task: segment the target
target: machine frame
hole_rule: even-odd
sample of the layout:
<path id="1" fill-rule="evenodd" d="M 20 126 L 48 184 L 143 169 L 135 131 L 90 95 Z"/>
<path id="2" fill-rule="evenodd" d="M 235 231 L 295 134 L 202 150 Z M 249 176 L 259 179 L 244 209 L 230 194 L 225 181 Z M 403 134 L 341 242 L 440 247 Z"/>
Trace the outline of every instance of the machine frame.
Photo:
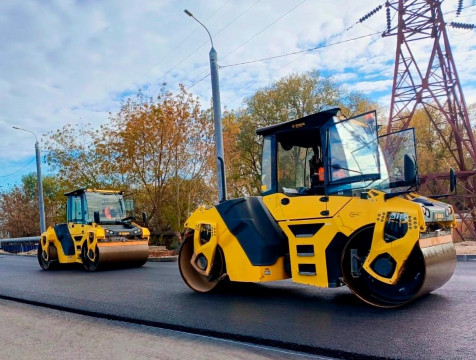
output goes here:
<path id="1" fill-rule="evenodd" d="M 400 306 L 443 285 L 452 275 L 457 260 L 451 234 L 456 222 L 452 206 L 418 195 L 415 191 L 418 185 L 416 152 L 413 129 L 378 138 L 376 111 L 368 112 L 349 119 L 342 116 L 339 109 L 332 109 L 298 119 L 257 130 L 257 134 L 264 137 L 262 168 L 262 196 L 234 199 L 223 202 L 213 207 L 199 207 L 185 223 L 185 238 L 179 255 L 179 266 L 184 281 L 196 292 L 209 292 L 225 279 L 238 282 L 265 282 L 291 278 L 295 282 L 321 287 L 336 287 L 347 285 L 359 298 L 375 306 L 386 307 Z M 284 170 L 291 170 L 292 180 L 285 183 Z"/>
<path id="2" fill-rule="evenodd" d="M 141 266 L 147 261 L 149 253 L 148 245 L 150 234 L 149 230 L 135 223 L 133 213 L 126 217 L 126 208 L 123 197 L 123 193 L 119 191 L 88 189 L 78 189 L 64 194 L 67 198 L 67 222 L 50 227 L 41 236 L 38 248 L 38 260 L 42 269 L 47 270 L 58 264 L 64 264 L 77 263 L 82 264 L 87 271 L 94 271 L 107 264 L 134 266 Z"/>

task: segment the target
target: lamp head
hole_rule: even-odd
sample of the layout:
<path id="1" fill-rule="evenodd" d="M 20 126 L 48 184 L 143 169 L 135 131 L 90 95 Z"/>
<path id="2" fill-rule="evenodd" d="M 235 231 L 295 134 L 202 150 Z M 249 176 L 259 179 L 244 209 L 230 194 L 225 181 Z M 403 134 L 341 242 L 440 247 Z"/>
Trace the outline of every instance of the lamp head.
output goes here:
<path id="1" fill-rule="evenodd" d="M 186 9 L 184 11 L 188 16 L 193 17 L 193 14 L 191 12 Z"/>

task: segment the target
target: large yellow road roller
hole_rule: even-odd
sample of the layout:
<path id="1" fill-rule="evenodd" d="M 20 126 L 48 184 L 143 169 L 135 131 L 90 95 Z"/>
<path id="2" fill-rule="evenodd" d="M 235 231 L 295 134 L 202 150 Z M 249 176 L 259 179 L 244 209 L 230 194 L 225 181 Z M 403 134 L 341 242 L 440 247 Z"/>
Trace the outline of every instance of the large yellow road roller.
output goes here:
<path id="1" fill-rule="evenodd" d="M 179 253 L 179 268 L 184 281 L 193 290 L 204 293 L 213 290 L 224 280 L 235 282 L 266 282 L 290 278 L 295 282 L 319 287 L 332 288 L 347 285 L 356 296 L 374 306 L 390 308 L 403 305 L 444 285 L 452 276 L 456 263 L 456 254 L 452 238 L 452 229 L 455 225 L 455 215 L 450 205 L 417 194 L 418 176 L 414 130 L 410 129 L 379 137 L 375 110 L 349 119 L 342 116 L 339 109 L 332 109 L 298 119 L 257 130 L 257 134 L 263 136 L 262 167 L 262 195 L 223 201 L 213 207 L 199 207 L 185 223 L 185 236 Z M 455 186 L 455 178 L 452 172 L 451 185 Z"/>
<path id="2" fill-rule="evenodd" d="M 94 271 L 106 264 L 130 266 L 141 266 L 148 260 L 149 250 L 148 244 L 150 235 L 149 229 L 140 226 L 134 222 L 134 216 L 128 216 L 127 211 L 133 211 L 132 198 L 124 200 L 122 192 L 105 190 L 80 189 L 64 194 L 67 198 L 67 223 L 59 224 L 48 228 L 41 236 L 38 248 L 38 260 L 42 269 L 47 270 L 56 264 L 81 263 L 87 271 Z"/>

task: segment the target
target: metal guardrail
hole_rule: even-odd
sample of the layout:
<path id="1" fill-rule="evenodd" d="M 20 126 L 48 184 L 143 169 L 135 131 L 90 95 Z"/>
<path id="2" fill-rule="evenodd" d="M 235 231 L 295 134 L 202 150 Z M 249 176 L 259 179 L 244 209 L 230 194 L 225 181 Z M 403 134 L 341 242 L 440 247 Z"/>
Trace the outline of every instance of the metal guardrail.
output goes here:
<path id="1" fill-rule="evenodd" d="M 40 239 L 40 236 L 32 236 L 34 237 L 12 238 L 8 238 L 0 239 L 0 248 L 4 251 L 12 253 L 16 253 L 25 252 L 38 249 L 38 243 Z"/>

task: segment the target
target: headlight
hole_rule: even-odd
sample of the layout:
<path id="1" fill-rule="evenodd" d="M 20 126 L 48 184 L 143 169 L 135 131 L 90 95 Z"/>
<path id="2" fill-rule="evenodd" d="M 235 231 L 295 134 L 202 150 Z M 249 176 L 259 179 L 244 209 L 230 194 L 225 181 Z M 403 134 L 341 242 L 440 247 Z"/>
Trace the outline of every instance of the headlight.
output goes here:
<path id="1" fill-rule="evenodd" d="M 408 216 L 406 213 L 396 212 L 388 212 L 387 217 L 384 229 L 384 241 L 388 243 L 404 237 L 408 230 Z"/>

